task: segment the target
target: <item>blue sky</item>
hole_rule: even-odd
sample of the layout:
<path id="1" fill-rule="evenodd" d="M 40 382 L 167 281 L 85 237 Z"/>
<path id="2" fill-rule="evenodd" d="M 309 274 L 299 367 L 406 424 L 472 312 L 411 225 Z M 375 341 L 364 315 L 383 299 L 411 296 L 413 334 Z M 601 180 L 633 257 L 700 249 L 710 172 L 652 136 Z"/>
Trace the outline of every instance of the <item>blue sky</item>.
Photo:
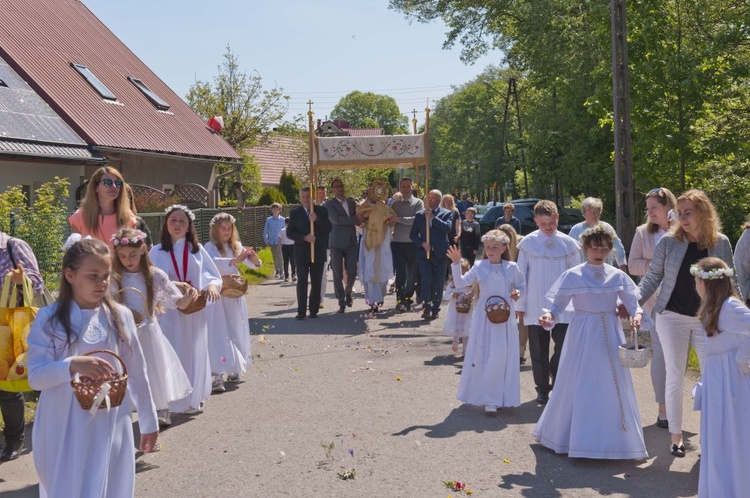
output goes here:
<path id="1" fill-rule="evenodd" d="M 428 24 L 410 23 L 401 13 L 389 10 L 387 0 L 231 0 L 198 2 L 194 0 L 131 0 L 125 3 L 108 0 L 83 0 L 84 4 L 164 81 L 182 97 L 195 80 L 212 80 L 228 43 L 238 56 L 242 68 L 248 72 L 256 69 L 262 77 L 265 87 L 279 86 L 291 97 L 288 118 L 307 111 L 307 99 L 313 99 L 316 118 L 325 118 L 341 97 L 354 90 L 369 91 L 394 96 L 405 115 L 415 108 L 419 111 L 417 117 L 422 124 L 427 99 L 436 100 L 450 93 L 452 85 L 460 85 L 476 77 L 487 65 L 500 63 L 501 53 L 495 50 L 469 67 L 459 60 L 460 49 L 442 50 L 447 28 L 440 22 Z"/>

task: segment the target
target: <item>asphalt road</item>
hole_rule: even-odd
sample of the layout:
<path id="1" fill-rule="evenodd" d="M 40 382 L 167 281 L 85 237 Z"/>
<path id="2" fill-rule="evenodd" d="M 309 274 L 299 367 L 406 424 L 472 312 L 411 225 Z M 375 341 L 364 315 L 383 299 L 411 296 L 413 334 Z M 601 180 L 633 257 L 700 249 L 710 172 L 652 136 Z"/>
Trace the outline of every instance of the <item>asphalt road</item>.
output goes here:
<path id="1" fill-rule="evenodd" d="M 552 452 L 535 443 L 530 434 L 543 408 L 537 405 L 530 366 L 521 367 L 522 406 L 488 415 L 478 408 L 463 405 L 455 399 L 462 362 L 450 351 L 450 340 L 441 335 L 442 319 L 427 324 L 417 313 L 401 314 L 392 311 L 396 300 L 389 294 L 384 315 L 368 320 L 363 317 L 365 306 L 360 294 L 346 314 L 337 314 L 331 286 L 319 318 L 295 322 L 296 304 L 293 284 L 270 281 L 252 288 L 247 296 L 250 312 L 254 365 L 239 384 L 209 399 L 203 414 L 173 417 L 174 425 L 161 434 L 162 452 L 137 457 L 136 497 L 433 497 L 462 496 L 445 488 L 443 481 L 461 481 L 477 497 L 516 496 L 536 497 L 591 496 L 640 497 L 689 497 L 697 494 L 699 458 L 699 414 L 692 411 L 689 394 L 685 398 L 686 458 L 670 456 L 668 431 L 655 427 L 656 410 L 647 368 L 632 370 L 650 458 L 642 461 L 605 461 L 573 459 Z M 9 497 L 39 496 L 32 457 L 28 448 L 18 460 L 0 465 L 0 496 Z M 354 473 L 354 479 L 342 479 L 348 471 Z"/>

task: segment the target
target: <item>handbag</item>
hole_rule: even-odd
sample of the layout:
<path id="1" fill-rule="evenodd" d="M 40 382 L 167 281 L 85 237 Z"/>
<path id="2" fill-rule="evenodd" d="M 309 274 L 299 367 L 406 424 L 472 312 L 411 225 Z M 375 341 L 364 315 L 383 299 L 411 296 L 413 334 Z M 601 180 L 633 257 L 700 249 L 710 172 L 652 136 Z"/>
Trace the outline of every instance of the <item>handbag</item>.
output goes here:
<path id="1" fill-rule="evenodd" d="M 32 390 L 28 383 L 28 372 L 26 359 L 27 343 L 27 337 L 38 309 L 32 306 L 33 296 L 30 278 L 25 277 L 22 286 L 22 304 L 18 307 L 16 287 L 8 275 L 4 280 L 0 297 L 0 341 L 0 389 L 12 392 L 22 392 Z"/>

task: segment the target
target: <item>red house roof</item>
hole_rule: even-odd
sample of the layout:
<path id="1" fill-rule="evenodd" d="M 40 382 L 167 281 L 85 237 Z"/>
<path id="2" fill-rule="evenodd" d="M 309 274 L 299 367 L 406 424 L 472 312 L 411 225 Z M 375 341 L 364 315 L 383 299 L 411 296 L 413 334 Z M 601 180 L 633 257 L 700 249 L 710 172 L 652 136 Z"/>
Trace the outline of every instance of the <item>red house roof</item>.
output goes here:
<path id="1" fill-rule="evenodd" d="M 162 81 L 78 0 L 2 0 L 0 11 L 0 54 L 53 108 L 88 144 L 97 146 L 148 151 L 215 159 L 239 160 L 241 156 L 222 138 L 211 131 L 197 114 Z M 85 65 L 117 99 L 113 101 L 104 98 L 71 64 Z M 168 110 L 159 110 L 128 77 L 139 79 L 155 94 L 169 105 Z"/>
<path id="2" fill-rule="evenodd" d="M 260 167 L 262 185 L 278 185 L 283 169 L 301 179 L 305 179 L 307 175 L 308 152 L 306 143 L 302 140 L 278 135 L 272 135 L 267 138 L 261 137 L 256 146 L 247 150 L 248 154 L 253 156 Z"/>

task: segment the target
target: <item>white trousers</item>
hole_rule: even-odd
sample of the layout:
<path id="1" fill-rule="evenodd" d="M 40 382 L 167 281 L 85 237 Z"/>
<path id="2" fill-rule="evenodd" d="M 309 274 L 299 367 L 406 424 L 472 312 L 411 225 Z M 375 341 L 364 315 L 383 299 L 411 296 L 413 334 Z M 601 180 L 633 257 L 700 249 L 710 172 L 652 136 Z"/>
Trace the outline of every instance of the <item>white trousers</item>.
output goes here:
<path id="1" fill-rule="evenodd" d="M 701 323 L 696 317 L 692 317 L 668 311 L 664 311 L 656 316 L 656 330 L 663 350 L 666 373 L 665 401 L 670 434 L 682 434 L 683 402 L 685 375 L 690 345 L 695 350 L 701 366 L 704 360 L 706 335 Z"/>

